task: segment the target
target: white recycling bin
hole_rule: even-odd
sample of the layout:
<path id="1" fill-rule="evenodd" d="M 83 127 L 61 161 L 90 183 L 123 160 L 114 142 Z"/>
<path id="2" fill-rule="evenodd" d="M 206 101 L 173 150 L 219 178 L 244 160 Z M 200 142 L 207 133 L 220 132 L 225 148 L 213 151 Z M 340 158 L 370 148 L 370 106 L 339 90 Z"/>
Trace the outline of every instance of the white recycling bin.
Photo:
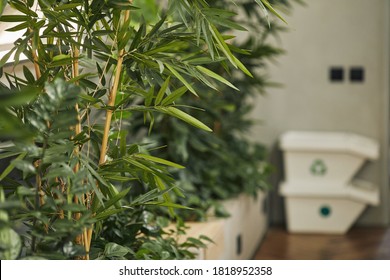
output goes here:
<path id="1" fill-rule="evenodd" d="M 377 142 L 372 139 L 355 134 L 349 133 L 327 132 L 320 132 L 292 131 L 283 134 L 280 140 L 280 146 L 283 152 L 285 172 L 285 178 L 287 182 L 293 181 L 326 182 L 331 182 L 347 184 L 352 178 L 367 159 L 373 160 L 378 158 L 379 154 L 379 146 Z"/>
<path id="2" fill-rule="evenodd" d="M 377 205 L 379 201 L 379 188 L 369 183 L 362 181 L 352 181 L 353 177 L 366 160 L 376 160 L 379 156 L 379 145 L 375 140 L 359 135 L 350 133 L 328 132 L 289 131 L 281 136 L 280 145 L 283 152 L 285 175 L 285 180 L 280 186 L 279 193 L 284 196 L 287 221 L 287 227 L 290 232 L 317 233 L 345 233 L 368 205 Z"/>
<path id="3" fill-rule="evenodd" d="M 360 180 L 347 185 L 334 185 L 330 184 L 327 188 L 317 188 L 311 184 L 306 183 L 282 183 L 280 189 L 280 193 L 284 196 L 287 219 L 287 227 L 289 232 L 302 233 L 326 233 L 345 234 L 367 206 L 368 205 L 378 205 L 379 201 L 379 192 L 377 187 L 369 183 Z"/>

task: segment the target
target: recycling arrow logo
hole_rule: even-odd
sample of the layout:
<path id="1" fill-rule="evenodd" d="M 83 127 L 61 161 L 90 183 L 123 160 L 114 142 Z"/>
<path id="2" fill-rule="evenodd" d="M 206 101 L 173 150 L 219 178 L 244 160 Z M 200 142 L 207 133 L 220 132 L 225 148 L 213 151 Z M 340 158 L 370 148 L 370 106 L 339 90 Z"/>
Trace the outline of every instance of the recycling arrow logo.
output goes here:
<path id="1" fill-rule="evenodd" d="M 311 174 L 315 176 L 324 176 L 326 174 L 327 170 L 327 168 L 323 160 L 319 159 L 317 159 L 311 164 L 310 169 Z"/>

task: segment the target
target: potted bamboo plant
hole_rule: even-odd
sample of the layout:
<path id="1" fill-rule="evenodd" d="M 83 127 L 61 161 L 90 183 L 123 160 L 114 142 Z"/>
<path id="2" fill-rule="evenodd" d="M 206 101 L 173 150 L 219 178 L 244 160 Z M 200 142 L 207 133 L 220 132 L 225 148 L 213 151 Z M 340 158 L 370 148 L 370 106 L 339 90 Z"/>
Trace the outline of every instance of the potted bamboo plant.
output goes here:
<path id="1" fill-rule="evenodd" d="M 200 240 L 190 239 L 180 244 L 161 228 L 168 220 L 157 215 L 155 209 L 166 208 L 171 217 L 179 217 L 174 209 L 186 207 L 172 201 L 171 192 L 184 197 L 170 172 L 183 166 L 163 158 L 151 155 L 150 146 L 133 141 L 134 135 L 128 133 L 137 112 L 141 112 L 152 131 L 157 117 L 164 115 L 177 119 L 202 130 L 211 131 L 209 127 L 185 111 L 178 101 L 181 96 L 190 94 L 198 98 L 198 83 L 211 87 L 214 81 L 232 86 L 223 76 L 207 68 L 211 64 L 222 63 L 226 69 L 236 68 L 249 75 L 251 74 L 234 53 L 237 49 L 226 41 L 231 37 L 221 34 L 221 27 L 227 23 L 235 25 L 229 16 L 220 21 L 223 9 L 212 7 L 205 0 L 186 1 L 182 0 L 168 1 L 160 10 L 155 10 L 153 1 L 109 0 L 73 0 L 67 1 L 1 0 L 0 5 L 0 30 L 12 34 L 18 31 L 18 39 L 11 43 L 0 59 L 0 156 L 2 167 L 0 171 L 0 259 L 31 258 L 68 259 L 174 259 L 195 257 L 187 248 L 204 245 Z M 143 17 L 144 10 L 160 12 L 151 18 Z M 272 8 L 266 0 L 255 1 L 264 8 Z"/>

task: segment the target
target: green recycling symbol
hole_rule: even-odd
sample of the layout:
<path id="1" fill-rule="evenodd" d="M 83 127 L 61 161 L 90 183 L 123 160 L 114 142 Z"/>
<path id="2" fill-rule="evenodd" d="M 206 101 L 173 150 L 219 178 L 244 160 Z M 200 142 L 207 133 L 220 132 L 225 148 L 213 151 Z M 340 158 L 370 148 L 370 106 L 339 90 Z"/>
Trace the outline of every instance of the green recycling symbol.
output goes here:
<path id="1" fill-rule="evenodd" d="M 327 168 L 323 160 L 317 159 L 318 160 L 314 160 L 310 167 L 310 171 L 313 175 L 318 176 L 322 176 L 326 174 Z"/>

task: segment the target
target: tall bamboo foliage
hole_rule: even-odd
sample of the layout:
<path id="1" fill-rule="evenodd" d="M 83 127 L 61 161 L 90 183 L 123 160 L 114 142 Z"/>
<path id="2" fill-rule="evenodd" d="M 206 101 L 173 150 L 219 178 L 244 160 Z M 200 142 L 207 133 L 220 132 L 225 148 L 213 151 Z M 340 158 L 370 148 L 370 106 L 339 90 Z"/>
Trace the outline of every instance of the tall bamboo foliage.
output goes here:
<path id="1" fill-rule="evenodd" d="M 41 257 L 48 258 L 187 258 L 194 257 L 186 248 L 203 244 L 193 239 L 179 245 L 172 237 L 163 238 L 161 227 L 167 221 L 152 215 L 149 208 L 166 207 L 173 218 L 176 214 L 174 209 L 184 207 L 172 202 L 169 194 L 173 192 L 182 197 L 186 197 L 175 185 L 170 171 L 184 167 L 173 162 L 151 155 L 147 145 L 137 144 L 128 132 L 135 112 L 141 112 L 152 130 L 157 115 L 166 115 L 205 131 L 212 131 L 209 127 L 186 112 L 178 101 L 181 96 L 191 94 L 197 99 L 200 84 L 214 89 L 217 82 L 235 88 L 230 82 L 219 74 L 208 69 L 208 65 L 218 63 L 226 69 L 238 69 L 248 76 L 252 75 L 236 56 L 238 49 L 228 42 L 231 36 L 221 33 L 221 26 L 241 27 L 232 20 L 232 13 L 214 7 L 205 0 L 188 1 L 184 0 L 168 1 L 168 6 L 160 7 L 163 12 L 152 21 L 141 15 L 146 8 L 155 7 L 151 1 L 111 0 L 72 0 L 68 1 L 46 0 L 0 0 L 0 25 L 12 25 L 4 32 L 20 32 L 20 36 L 0 61 L 0 159 L 7 163 L 0 173 L 0 259 Z M 273 9 L 266 0 L 256 1 L 262 8 Z"/>
<path id="2" fill-rule="evenodd" d="M 244 193 L 248 195 L 256 196 L 259 190 L 265 190 L 269 189 L 267 181 L 272 168 L 267 162 L 267 152 L 260 139 L 248 139 L 248 135 L 253 127 L 258 124 L 251 114 L 254 107 L 253 99 L 258 95 L 266 93 L 267 87 L 274 85 L 267 75 L 267 62 L 284 53 L 271 39 L 281 34 L 285 29 L 285 25 L 277 19 L 266 19 L 254 1 L 248 0 L 241 0 L 234 3 L 228 0 L 218 0 L 213 2 L 216 7 L 223 7 L 227 13 L 234 11 L 238 13 L 234 21 L 249 32 L 243 32 L 233 42 L 241 49 L 236 55 L 253 75 L 254 78 L 242 74 L 240 70 L 233 68 L 226 72 L 223 64 L 216 63 L 208 65 L 208 69 L 223 76 L 237 88 L 232 87 L 227 84 L 218 84 L 216 89 L 204 86 L 199 90 L 200 100 L 195 100 L 189 95 L 182 96 L 180 102 L 190 105 L 204 108 L 204 112 L 188 107 L 185 111 L 214 129 L 212 133 L 194 129 L 172 118 L 167 118 L 161 115 L 156 121 L 155 129 L 159 132 L 146 135 L 144 141 L 156 143 L 156 145 L 166 145 L 167 149 L 156 150 L 152 153 L 188 167 L 185 169 L 175 170 L 173 174 L 179 187 L 184 190 L 187 195 L 184 199 L 179 196 L 172 195 L 172 199 L 179 203 L 197 209 L 194 211 L 180 210 L 181 215 L 184 219 L 193 220 L 205 220 L 211 215 L 224 216 L 229 213 L 222 206 L 222 201 L 236 197 Z M 283 0 L 276 0 L 271 2 L 288 11 L 291 6 L 291 1 Z M 137 130 L 144 125 L 140 115 L 137 122 L 132 128 Z M 225 25 L 222 29 L 232 29 L 230 25 Z"/>

